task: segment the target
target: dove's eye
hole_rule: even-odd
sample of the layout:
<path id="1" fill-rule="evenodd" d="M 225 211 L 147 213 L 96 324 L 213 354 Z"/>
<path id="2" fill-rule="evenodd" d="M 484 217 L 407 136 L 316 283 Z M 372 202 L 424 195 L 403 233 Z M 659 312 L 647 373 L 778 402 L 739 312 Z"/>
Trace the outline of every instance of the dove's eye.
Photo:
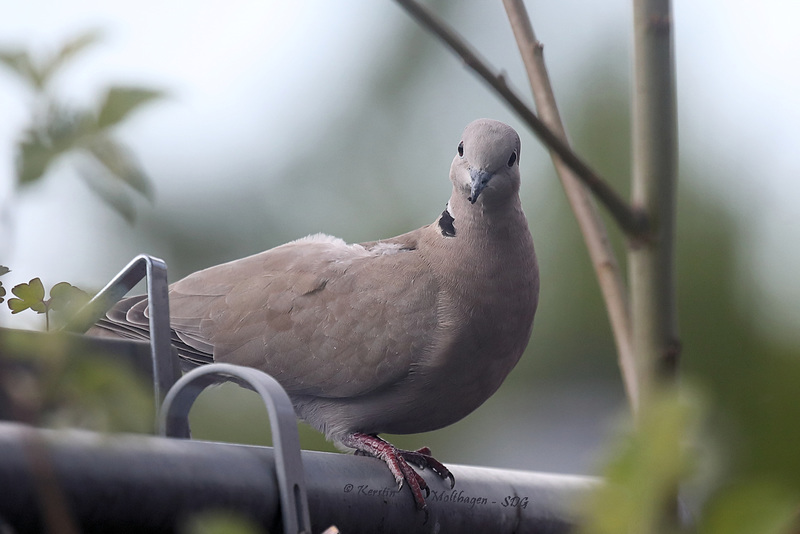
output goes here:
<path id="1" fill-rule="evenodd" d="M 517 158 L 516 150 L 514 153 L 513 151 L 507 163 L 508 167 L 512 167 L 515 162 L 516 162 Z"/>
<path id="2" fill-rule="evenodd" d="M 459 156 L 462 157 L 464 152 L 463 141 L 459 143 L 457 150 Z"/>

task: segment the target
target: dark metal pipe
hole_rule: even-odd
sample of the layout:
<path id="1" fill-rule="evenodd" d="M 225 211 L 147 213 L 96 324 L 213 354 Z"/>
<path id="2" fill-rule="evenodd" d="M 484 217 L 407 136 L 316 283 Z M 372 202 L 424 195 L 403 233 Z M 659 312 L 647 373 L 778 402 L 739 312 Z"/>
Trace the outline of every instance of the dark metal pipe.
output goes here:
<path id="1" fill-rule="evenodd" d="M 14 423 L 0 423 L 0 518 L 18 532 L 39 532 L 48 528 L 47 518 L 61 517 L 60 523 L 71 522 L 75 532 L 173 532 L 192 514 L 206 510 L 223 509 L 246 515 L 270 532 L 281 531 L 280 503 L 273 448 L 170 439 L 140 435 L 104 435 L 90 432 L 42 430 Z M 385 465 L 377 459 L 340 454 L 303 451 L 302 459 L 305 470 L 312 529 L 315 534 L 334 524 L 346 534 L 383 532 L 387 533 L 434 532 L 553 533 L 569 531 L 576 521 L 571 505 L 598 484 L 597 479 L 456 465 L 449 465 L 456 478 L 456 487 L 450 490 L 440 478 L 422 472 L 431 488 L 427 515 L 417 510 L 406 488 L 398 491 Z"/>

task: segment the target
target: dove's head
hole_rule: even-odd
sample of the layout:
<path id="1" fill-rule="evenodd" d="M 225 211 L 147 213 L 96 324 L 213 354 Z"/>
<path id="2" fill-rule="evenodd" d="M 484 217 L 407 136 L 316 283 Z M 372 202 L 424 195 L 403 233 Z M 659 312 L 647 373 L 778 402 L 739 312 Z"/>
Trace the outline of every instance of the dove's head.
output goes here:
<path id="1" fill-rule="evenodd" d="M 457 191 L 463 192 L 464 196 L 473 204 L 481 197 L 484 204 L 493 204 L 518 193 L 520 184 L 519 160 L 520 152 L 520 139 L 515 130 L 502 122 L 489 119 L 478 119 L 467 126 L 464 131 L 451 167 L 450 177 Z"/>

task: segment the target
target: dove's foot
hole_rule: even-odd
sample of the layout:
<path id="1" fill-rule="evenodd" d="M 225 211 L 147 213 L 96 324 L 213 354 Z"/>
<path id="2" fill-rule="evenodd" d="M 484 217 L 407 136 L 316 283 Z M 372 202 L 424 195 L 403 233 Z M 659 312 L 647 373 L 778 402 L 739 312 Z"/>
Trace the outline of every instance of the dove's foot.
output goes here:
<path id="1" fill-rule="evenodd" d="M 430 448 L 424 447 L 416 451 L 408 451 L 397 448 L 388 442 L 374 435 L 355 433 L 347 436 L 342 440 L 343 444 L 356 450 L 356 454 L 373 456 L 385 462 L 394 477 L 400 490 L 405 482 L 409 487 L 415 500 L 418 509 L 426 509 L 425 498 L 431 493 L 426 481 L 408 464 L 412 464 L 422 469 L 429 468 L 441 478 L 449 481 L 450 487 L 454 486 L 454 476 L 446 467 L 431 456 Z"/>

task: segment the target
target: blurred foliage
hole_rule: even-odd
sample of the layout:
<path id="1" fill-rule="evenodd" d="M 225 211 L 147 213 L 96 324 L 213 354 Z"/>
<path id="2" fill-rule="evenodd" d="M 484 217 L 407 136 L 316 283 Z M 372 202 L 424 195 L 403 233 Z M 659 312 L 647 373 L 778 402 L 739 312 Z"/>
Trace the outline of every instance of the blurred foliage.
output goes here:
<path id="1" fill-rule="evenodd" d="M 73 335 L 40 333 L 17 330 L 0 329 L 0 419 L 8 419 L 38 426 L 86 428 L 101 431 L 152 432 L 154 411 L 152 389 L 144 379 L 126 362 L 112 357 L 97 347 Z"/>
<path id="2" fill-rule="evenodd" d="M 752 322 L 753 300 L 759 296 L 741 290 L 742 218 L 718 196 L 699 186 L 702 176 L 721 171 L 736 179 L 738 170 L 719 161 L 682 159 L 678 221 L 677 286 L 683 352 L 681 366 L 684 393 L 666 391 L 646 404 L 638 429 L 633 429 L 621 403 L 623 399 L 612 340 L 599 291 L 578 228 L 556 183 L 530 178 L 553 175 L 546 163 L 523 157 L 523 201 L 536 240 L 542 274 L 542 296 L 531 343 L 520 364 L 497 395 L 473 415 L 451 428 L 421 436 L 390 438 L 400 446 L 415 448 L 424 442 L 452 457 L 467 441 L 486 444 L 485 458 L 496 459 L 495 446 L 510 439 L 511 429 L 487 436 L 479 417 L 530 426 L 517 446 L 524 457 L 533 456 L 538 429 L 531 416 L 539 403 L 553 400 L 540 394 L 549 388 L 591 395 L 570 385 L 597 383 L 614 392 L 625 429 L 609 442 L 607 463 L 599 470 L 610 482 L 586 504 L 587 532 L 673 532 L 691 529 L 674 523 L 673 488 L 681 486 L 698 531 L 713 533 L 779 533 L 797 531 L 796 515 L 800 498 L 800 456 L 796 451 L 800 436 L 800 347 L 777 344 Z M 404 135 L 429 118 L 416 96 L 424 85 L 441 84 L 449 103 L 457 93 L 459 106 L 476 118 L 496 109 L 460 87 L 449 86 L 434 58 L 440 57 L 436 43 L 409 30 L 383 59 L 355 109 L 331 118 L 329 129 L 321 129 L 272 181 L 263 180 L 264 167 L 238 168 L 231 173 L 253 177 L 250 184 L 233 191 L 230 205 L 209 199 L 225 217 L 211 217 L 205 207 L 158 212 L 144 232 L 180 259 L 171 272 L 180 274 L 262 249 L 312 231 L 326 230 L 352 240 L 385 237 L 433 220 L 445 201 L 448 187 L 434 176 L 416 176 L 412 170 L 426 168 L 434 151 L 443 176 L 448 164 L 429 137 Z M 621 191 L 628 191 L 630 151 L 629 82 L 624 52 L 614 44 L 599 43 L 570 82 L 579 89 L 574 100 L 560 103 L 577 150 Z M 202 393 L 191 416 L 195 437 L 261 444 L 269 442 L 267 414 L 256 394 L 228 385 Z M 609 425 L 613 411 L 584 413 L 553 402 L 541 410 L 570 430 L 557 448 L 572 452 L 576 427 Z M 94 128 L 108 128 L 146 99 L 147 93 L 126 95 L 131 107 L 103 113 L 111 96 L 92 115 Z M 51 67 L 3 54 L 3 61 L 28 77 L 33 88 Z M 319 433 L 301 425 L 303 447 L 332 450 Z M 612 229 L 611 238 L 625 270 L 624 240 Z M 55 383 L 52 404 L 76 402 Z M 49 139 L 61 131 L 54 125 L 41 127 Z M 35 414 L 59 413 L 52 409 L 34 409 Z M 42 157 L 38 166 L 45 168 L 50 160 Z M 536 469 L 553 470 L 552 465 L 538 465 Z M 497 415 L 509 405 L 514 411 Z M 577 446 L 595 447 L 594 441 Z"/>
<path id="3" fill-rule="evenodd" d="M 794 447 L 800 438 L 800 387 L 800 347 L 780 346 L 763 334 L 750 319 L 751 302 L 741 296 L 738 254 L 743 238 L 738 216 L 718 198 L 704 194 L 697 183 L 704 174 L 723 171 L 736 178 L 737 169 L 715 162 L 683 160 L 680 168 L 681 188 L 678 209 L 677 276 L 679 316 L 683 351 L 681 359 L 682 393 L 665 392 L 646 406 L 638 430 L 624 430 L 623 437 L 612 440 L 609 460 L 601 472 L 610 483 L 589 505 L 586 532 L 674 532 L 682 529 L 672 521 L 671 490 L 679 483 L 698 532 L 723 533 L 797 532 L 800 497 L 800 459 Z M 576 123 L 571 129 L 576 146 L 620 191 L 628 188 L 630 139 L 627 76 L 602 61 L 587 61 L 585 86 L 589 88 L 573 110 Z M 561 250 L 555 272 L 570 279 L 572 288 L 555 287 L 558 298 L 550 304 L 560 311 L 561 326 L 553 324 L 553 332 L 568 339 L 553 342 L 563 372 L 573 376 L 591 369 L 610 368 L 614 353 L 607 333 L 597 332 L 592 359 L 569 357 L 582 354 L 578 345 L 607 323 L 589 262 L 576 261 L 576 254 Z M 547 227 L 560 229 L 557 240 L 565 247 L 580 248 L 580 238 L 565 220 Z M 624 242 L 614 230 L 611 238 L 623 259 Z"/>
<path id="4" fill-rule="evenodd" d="M 781 534 L 796 533 L 798 529 L 798 502 L 796 496 L 777 488 L 768 482 L 750 481 L 728 487 L 713 499 L 704 511 L 698 531 L 710 534 Z"/>
<path id="5" fill-rule="evenodd" d="M 153 191 L 151 183 L 128 148 L 112 136 L 113 130 L 144 104 L 162 97 L 160 92 L 144 88 L 117 86 L 107 88 L 94 109 L 73 109 L 54 95 L 57 75 L 100 40 L 99 32 L 88 32 L 66 41 L 54 54 L 36 59 L 28 50 L 0 49 L 0 62 L 28 87 L 33 96 L 30 123 L 22 134 L 17 147 L 17 188 L 26 187 L 41 180 L 61 156 L 70 155 L 80 170 L 79 174 L 102 199 L 131 223 L 135 213 L 131 191 L 152 201 Z M 97 430 L 150 432 L 153 427 L 153 402 L 149 386 L 125 365 L 89 347 L 76 345 L 74 338 L 63 335 L 47 335 L 1 330 L 0 337 L 0 417 L 45 426 L 78 426 Z M 48 293 L 39 277 L 13 287 L 7 305 L 13 315 L 28 310 L 45 315 L 46 329 L 50 330 L 51 314 L 68 318 L 88 301 L 87 293 L 66 282 L 55 284 Z M 6 300 L 7 292 L 0 281 L 0 303 Z M 10 272 L 7 267 L 0 266 L 0 276 Z"/>
<path id="6" fill-rule="evenodd" d="M 605 485 L 589 497 L 587 519 L 580 530 L 583 534 L 608 534 L 672 532 L 676 529 L 674 507 L 665 504 L 674 500 L 675 490 L 682 479 L 688 475 L 693 459 L 690 449 L 696 436 L 693 430 L 697 422 L 697 402 L 692 399 L 681 399 L 674 390 L 661 392 L 644 407 L 635 432 L 627 432 L 616 445 L 617 451 L 606 467 L 604 475 Z"/>
<path id="7" fill-rule="evenodd" d="M 145 88 L 116 86 L 107 89 L 94 109 L 73 109 L 54 96 L 54 82 L 56 75 L 100 39 L 98 31 L 81 34 L 67 41 L 53 54 L 37 61 L 27 50 L 0 49 L 0 64 L 5 66 L 27 85 L 34 95 L 34 102 L 29 126 L 23 132 L 17 147 L 17 185 L 23 187 L 38 182 L 61 156 L 69 155 L 79 170 L 78 174 L 97 195 L 129 222 L 133 222 L 136 214 L 131 192 L 153 201 L 153 186 L 129 148 L 112 136 L 111 131 L 127 119 L 130 114 L 145 104 L 161 97 L 161 92 Z"/>
<path id="8" fill-rule="evenodd" d="M 211 511 L 199 513 L 192 516 L 188 519 L 179 531 L 182 534 L 258 534 L 264 532 L 257 524 L 240 515 L 221 510 L 219 511 Z"/>
<path id="9" fill-rule="evenodd" d="M 792 484 L 763 472 L 755 475 L 742 473 L 731 458 L 723 459 L 734 449 L 715 432 L 704 407 L 706 403 L 693 393 L 694 389 L 685 387 L 661 391 L 644 406 L 636 429 L 629 430 L 615 440 L 611 457 L 602 473 L 605 483 L 583 503 L 584 511 L 580 533 L 585 534 L 645 534 L 689 532 L 700 532 L 708 534 L 789 534 L 797 532 L 800 525 L 798 510 L 800 487 L 796 478 Z M 707 498 L 687 504 L 687 498 L 675 499 L 681 486 L 688 495 L 699 489 Z M 758 454 L 773 454 L 776 446 L 759 449 Z M 725 467 L 713 469 L 723 462 Z"/>

